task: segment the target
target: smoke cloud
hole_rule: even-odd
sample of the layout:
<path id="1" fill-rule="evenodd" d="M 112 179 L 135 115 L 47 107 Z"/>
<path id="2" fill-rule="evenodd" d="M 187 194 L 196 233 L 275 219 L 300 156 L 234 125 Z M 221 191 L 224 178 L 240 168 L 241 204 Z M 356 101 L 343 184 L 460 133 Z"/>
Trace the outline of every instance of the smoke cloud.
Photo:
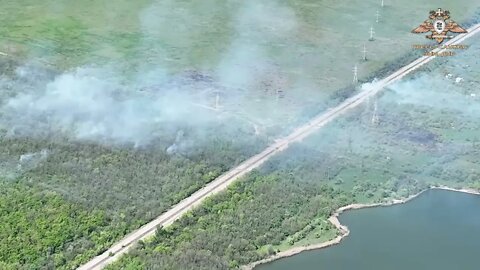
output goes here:
<path id="1" fill-rule="evenodd" d="M 141 144 L 149 141 L 155 134 L 157 127 L 171 123 L 195 125 L 201 125 L 210 120 L 202 114 L 202 110 L 194 110 L 191 104 L 195 101 L 179 87 L 164 84 L 157 78 L 162 78 L 161 74 L 147 73 L 127 84 L 118 79 L 119 75 L 96 68 L 80 68 L 74 71 L 59 75 L 39 89 L 20 93 L 14 97 L 7 100 L 2 107 L 4 128 L 8 128 L 10 135 L 26 135 L 33 134 L 48 136 L 56 132 L 67 134 L 81 140 L 116 141 L 114 142 Z M 33 76 L 24 69 L 20 77 Z"/>
<path id="2" fill-rule="evenodd" d="M 217 112 L 205 107 L 212 106 L 212 95 L 201 95 L 217 90 L 216 87 L 224 89 L 253 87 L 255 83 L 271 66 L 268 53 L 262 45 L 285 36 L 295 30 L 296 24 L 294 13 L 288 8 L 275 1 L 265 3 L 257 1 L 244 1 L 231 21 L 233 32 L 226 51 L 222 53 L 215 70 L 211 72 L 210 77 L 199 74 L 172 74 L 160 63 L 154 69 L 151 65 L 138 68 L 139 72 L 127 78 L 118 68 L 106 65 L 102 67 L 81 67 L 53 76 L 47 76 L 28 66 L 18 67 L 14 76 L 4 76 L 0 81 L 1 96 L 0 105 L 0 129 L 8 136 L 40 136 L 44 137 L 60 135 L 77 140 L 85 140 L 108 144 L 112 143 L 142 145 L 150 143 L 168 129 L 172 134 L 176 145 L 168 151 L 174 151 L 184 137 L 182 129 L 186 127 L 201 130 L 206 132 L 220 121 L 229 121 L 226 117 L 220 118 Z M 160 36 L 172 31 L 171 24 L 175 23 L 177 31 L 190 31 L 177 41 L 191 47 L 194 33 L 200 25 L 198 17 L 179 7 L 176 1 L 159 1 L 141 12 L 138 18 L 144 40 L 138 44 L 149 42 L 150 35 Z M 198 12 L 205 14 L 214 7 L 207 0 Z M 232 104 L 241 104 L 246 98 L 238 94 Z"/>
<path id="3" fill-rule="evenodd" d="M 480 104 L 478 98 L 478 91 L 475 87 L 475 82 L 463 80 L 457 80 L 458 76 L 452 76 L 435 73 L 431 73 L 427 74 L 423 73 L 410 80 L 404 80 L 391 86 L 391 93 L 386 97 L 400 104 L 406 104 L 439 110 L 455 111 L 460 114 L 472 116 L 476 115 L 480 115 Z"/>

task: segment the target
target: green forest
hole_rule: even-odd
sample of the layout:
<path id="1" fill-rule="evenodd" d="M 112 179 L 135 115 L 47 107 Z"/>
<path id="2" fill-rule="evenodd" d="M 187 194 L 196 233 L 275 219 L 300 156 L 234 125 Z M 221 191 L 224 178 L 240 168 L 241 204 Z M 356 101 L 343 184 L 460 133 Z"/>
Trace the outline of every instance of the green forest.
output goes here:
<path id="1" fill-rule="evenodd" d="M 91 211 L 67 202 L 60 196 L 54 192 L 40 190 L 36 188 L 30 188 L 20 184 L 5 182 L 0 182 L 0 269 L 69 269 L 79 262 L 111 244 L 117 236 L 111 234 L 116 234 L 109 225 L 109 220 L 103 211 Z"/>
<path id="2" fill-rule="evenodd" d="M 460 170 L 441 169 L 441 167 L 454 167 L 461 156 L 451 156 L 450 160 L 446 160 L 445 153 L 430 153 L 430 159 L 424 159 L 424 155 L 416 150 L 417 145 L 406 150 L 407 154 L 397 155 L 395 161 L 390 162 L 387 158 L 391 149 L 377 147 L 375 152 L 368 154 L 360 152 L 358 148 L 349 152 L 348 146 L 335 146 L 337 151 L 351 154 L 351 158 L 341 157 L 312 149 L 324 135 L 318 137 L 306 146 L 297 145 L 275 160 L 270 162 L 261 170 L 253 173 L 221 194 L 210 199 L 200 207 L 182 218 L 172 226 L 158 229 L 157 234 L 150 240 L 139 244 L 136 249 L 107 269 L 233 269 L 267 257 L 278 251 L 287 249 L 308 238 L 317 239 L 317 242 L 332 239 L 338 232 L 326 220 L 337 208 L 351 203 L 382 202 L 407 197 L 417 193 L 432 185 L 444 184 L 476 188 L 480 187 L 478 173 L 464 172 Z M 464 157 L 480 156 L 480 147 L 461 154 Z M 394 147 L 407 147 L 406 141 Z M 390 156 L 395 159 L 395 152 Z M 351 143 L 355 146 L 358 141 Z"/>
<path id="3" fill-rule="evenodd" d="M 134 150 L 123 147 L 103 147 L 93 144 L 39 140 L 32 140 L 2 137 L 1 143 L 1 169 L 7 173 L 11 178 L 1 181 L 1 218 L 8 223 L 2 223 L 6 230 L 0 230 L 6 237 L 2 237 L 0 253 L 0 261 L 5 262 L 10 268 L 35 269 L 55 265 L 56 269 L 71 269 L 109 247 L 113 243 L 129 232 L 144 224 L 218 176 L 226 170 L 251 155 L 263 143 L 259 141 L 257 146 L 236 144 L 224 140 L 212 138 L 216 142 L 196 152 L 191 152 L 189 156 L 166 154 L 164 149 L 157 148 Z M 27 156 L 26 152 L 39 160 L 18 162 L 18 157 Z M 43 149 L 49 149 L 45 158 L 40 158 Z M 20 243 L 11 248 L 7 246 L 15 242 Z M 10 227 L 15 224 L 20 227 Z"/>
<path id="4" fill-rule="evenodd" d="M 469 93 L 475 89 L 477 76 L 476 72 L 465 73 L 464 79 L 471 83 L 467 86 L 451 81 L 440 72 L 433 77 L 423 72 L 418 72 L 400 83 L 389 88 L 382 94 L 332 123 L 300 144 L 296 144 L 220 194 L 209 199 L 201 206 L 183 217 L 172 226 L 159 229 L 153 238 L 141 243 L 131 252 L 107 269 L 235 269 L 297 245 L 326 241 L 335 237 L 338 233 L 326 219 L 339 207 L 352 203 L 388 202 L 394 199 L 406 198 L 432 186 L 445 185 L 456 188 L 469 188 L 480 190 L 480 139 L 480 124 L 477 119 L 479 110 L 478 104 Z M 461 72 L 467 66 L 445 60 L 428 66 L 423 69 L 433 72 L 443 70 L 453 73 Z M 456 61 L 468 61 L 469 54 L 478 51 L 478 45 Z M 429 97 L 427 103 L 416 95 Z M 448 99 L 455 99 L 457 103 L 449 103 Z"/>

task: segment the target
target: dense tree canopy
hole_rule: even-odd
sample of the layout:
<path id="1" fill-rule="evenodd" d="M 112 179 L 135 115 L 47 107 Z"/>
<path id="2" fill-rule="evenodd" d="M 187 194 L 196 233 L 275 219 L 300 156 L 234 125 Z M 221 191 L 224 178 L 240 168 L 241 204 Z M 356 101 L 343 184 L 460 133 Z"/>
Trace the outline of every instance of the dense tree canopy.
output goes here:
<path id="1" fill-rule="evenodd" d="M 52 269 L 65 267 L 67 265 L 74 265 L 74 261 L 80 261 L 81 257 L 88 256 L 90 250 L 95 247 L 104 247 L 112 242 L 112 234 L 107 229 L 109 222 L 104 212 L 98 211 L 90 211 L 67 202 L 54 192 L 28 188 L 20 184 L 0 183 L 0 269 L 39 269 L 45 267 Z"/>

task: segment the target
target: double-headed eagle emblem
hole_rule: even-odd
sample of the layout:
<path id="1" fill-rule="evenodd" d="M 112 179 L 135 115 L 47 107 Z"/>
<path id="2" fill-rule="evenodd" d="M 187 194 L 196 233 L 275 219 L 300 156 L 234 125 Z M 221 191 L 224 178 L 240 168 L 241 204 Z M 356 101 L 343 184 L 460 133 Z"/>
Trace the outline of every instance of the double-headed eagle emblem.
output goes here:
<path id="1" fill-rule="evenodd" d="M 446 39 L 454 38 L 453 36 L 448 34 L 449 32 L 456 33 L 466 33 L 467 31 L 463 28 L 459 26 L 456 22 L 450 19 L 450 12 L 447 10 L 443 10 L 440 8 L 436 11 L 430 11 L 429 19 L 425 20 L 421 25 L 412 31 L 412 33 L 423 33 L 432 32 L 431 34 L 426 36 L 426 38 L 436 40 L 440 44 Z"/>

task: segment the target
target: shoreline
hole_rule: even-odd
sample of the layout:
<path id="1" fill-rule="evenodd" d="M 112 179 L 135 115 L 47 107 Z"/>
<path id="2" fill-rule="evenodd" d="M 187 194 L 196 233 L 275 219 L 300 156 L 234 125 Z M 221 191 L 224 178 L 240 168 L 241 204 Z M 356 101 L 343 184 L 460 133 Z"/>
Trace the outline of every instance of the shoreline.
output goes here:
<path id="1" fill-rule="evenodd" d="M 339 216 L 346 211 L 356 210 L 365 208 L 382 207 L 387 207 L 400 204 L 404 204 L 416 198 L 429 190 L 443 190 L 471 194 L 476 195 L 480 195 L 480 191 L 472 189 L 464 188 L 457 189 L 442 185 L 438 186 L 432 186 L 404 199 L 394 199 L 388 202 L 384 203 L 358 204 L 352 204 L 341 207 L 334 212 L 328 219 L 329 222 L 334 225 L 336 229 L 341 233 L 333 239 L 328 241 L 312 245 L 295 247 L 278 253 L 272 256 L 249 264 L 240 268 L 244 270 L 252 270 L 259 265 L 269 263 L 284 258 L 293 256 L 305 251 L 315 250 L 327 248 L 341 243 L 350 233 L 350 231 L 347 226 L 342 224 L 339 220 Z"/>

